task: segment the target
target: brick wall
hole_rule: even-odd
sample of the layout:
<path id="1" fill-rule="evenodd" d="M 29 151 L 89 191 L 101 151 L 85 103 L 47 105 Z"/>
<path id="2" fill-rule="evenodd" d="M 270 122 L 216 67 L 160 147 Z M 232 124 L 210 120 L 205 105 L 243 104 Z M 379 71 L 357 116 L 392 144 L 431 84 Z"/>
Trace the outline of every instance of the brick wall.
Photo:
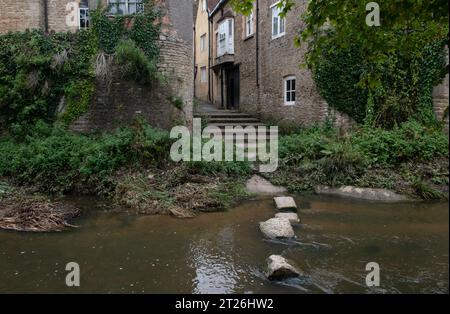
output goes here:
<path id="1" fill-rule="evenodd" d="M 41 3 L 42 0 L 0 0 L 0 33 L 5 33 L 11 31 L 22 31 L 29 29 L 39 28 L 42 26 Z"/>
<path id="2" fill-rule="evenodd" d="M 61 32 L 72 31 L 76 31 L 78 28 L 78 26 L 69 26 L 66 22 L 66 18 L 70 13 L 68 6 L 69 2 L 73 2 L 73 0 L 48 0 L 48 26 L 50 31 Z"/>

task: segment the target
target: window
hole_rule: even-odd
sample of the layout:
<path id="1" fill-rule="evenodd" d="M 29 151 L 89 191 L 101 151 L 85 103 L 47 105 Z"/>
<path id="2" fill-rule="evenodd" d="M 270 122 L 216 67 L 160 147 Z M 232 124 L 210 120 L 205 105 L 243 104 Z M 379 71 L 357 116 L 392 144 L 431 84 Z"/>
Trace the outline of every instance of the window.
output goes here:
<path id="1" fill-rule="evenodd" d="M 272 6 L 272 38 L 274 39 L 283 36 L 285 33 L 285 18 L 281 17 L 280 14 L 282 10 L 278 7 L 278 3 L 277 3 Z"/>
<path id="2" fill-rule="evenodd" d="M 219 24 L 218 28 L 217 53 L 217 58 L 226 54 L 234 54 L 234 19 L 226 19 Z"/>
<path id="3" fill-rule="evenodd" d="M 205 51 L 206 49 L 206 34 L 205 34 L 201 36 L 200 39 L 200 51 Z"/>
<path id="4" fill-rule="evenodd" d="M 89 9 L 87 8 L 80 7 L 79 10 L 79 28 L 81 29 L 85 29 L 89 27 Z"/>
<path id="5" fill-rule="evenodd" d="M 245 17 L 245 27 L 246 31 L 245 33 L 246 37 L 252 36 L 254 32 L 253 29 L 253 18 L 254 20 L 253 14 L 253 10 L 249 15 Z"/>
<path id="6" fill-rule="evenodd" d="M 143 5 L 142 0 L 110 0 L 108 1 L 109 5 L 109 11 L 111 14 L 124 15 L 139 13 L 143 13 Z"/>
<path id="7" fill-rule="evenodd" d="M 206 83 L 207 81 L 207 72 L 206 67 L 201 67 L 201 81 L 202 83 Z"/>
<path id="8" fill-rule="evenodd" d="M 206 0 L 201 0 L 202 2 L 202 11 L 206 11 L 207 9 Z"/>
<path id="9" fill-rule="evenodd" d="M 295 76 L 289 76 L 284 79 L 284 101 L 285 105 L 295 105 L 296 99 L 296 80 Z"/>

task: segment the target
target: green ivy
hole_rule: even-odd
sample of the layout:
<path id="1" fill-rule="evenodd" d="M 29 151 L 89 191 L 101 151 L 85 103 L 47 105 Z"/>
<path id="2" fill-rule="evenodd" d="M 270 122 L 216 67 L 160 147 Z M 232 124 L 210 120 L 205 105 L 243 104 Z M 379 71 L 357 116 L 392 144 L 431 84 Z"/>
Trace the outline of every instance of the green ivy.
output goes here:
<path id="1" fill-rule="evenodd" d="M 381 64 L 378 60 L 372 63 L 363 60 L 363 48 L 353 44 L 344 49 L 337 49 L 338 44 L 334 35 L 331 31 L 321 47 L 322 55 L 312 66 L 315 81 L 321 94 L 330 106 L 351 116 L 355 121 L 369 125 L 389 128 L 411 119 L 430 125 L 437 123 L 433 110 L 432 90 L 445 75 L 445 52 L 443 48 L 447 40 L 440 40 L 424 48 L 420 55 L 406 56 L 402 55 L 397 51 L 391 51 Z M 361 78 L 370 76 L 379 78 L 373 82 L 380 82 L 375 86 L 366 86 L 361 83 Z"/>
<path id="2" fill-rule="evenodd" d="M 82 81 L 76 81 L 72 82 L 67 86 L 65 90 L 66 102 L 66 107 L 61 117 L 61 119 L 67 126 L 74 121 L 88 110 L 91 99 L 94 93 L 95 87 L 93 80 L 84 80 Z"/>
<path id="3" fill-rule="evenodd" d="M 46 34 L 37 30 L 11 33 L 0 35 L 0 120 L 5 121 L 12 133 L 20 137 L 25 136 L 30 128 L 38 121 L 53 123 L 57 117 L 57 110 L 63 98 L 66 102 L 65 111 L 60 117 L 67 126 L 87 110 L 95 88 L 95 61 L 98 53 L 116 54 L 119 43 L 131 43 L 122 53 L 119 64 L 123 66 L 122 70 L 133 71 L 131 77 L 140 83 L 147 83 L 158 77 L 156 64 L 159 53 L 158 41 L 160 29 L 159 19 L 161 15 L 150 0 L 145 0 L 145 12 L 130 16 L 108 16 L 108 8 L 99 7 L 91 13 L 91 28 L 74 33 L 58 33 Z"/>

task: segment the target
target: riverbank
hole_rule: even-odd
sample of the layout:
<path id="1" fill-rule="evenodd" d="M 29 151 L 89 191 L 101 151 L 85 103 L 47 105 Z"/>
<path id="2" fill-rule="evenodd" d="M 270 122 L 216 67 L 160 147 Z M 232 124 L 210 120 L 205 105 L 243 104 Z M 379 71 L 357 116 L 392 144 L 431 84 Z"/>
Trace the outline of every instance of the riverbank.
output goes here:
<path id="1" fill-rule="evenodd" d="M 154 129 L 138 120 L 133 126 L 108 134 L 91 136 L 72 133 L 57 126 L 37 125 L 25 139 L 4 138 L 0 140 L 0 178 L 12 188 L 7 197 L 0 198 L 0 211 L 4 217 L 16 217 L 26 222 L 28 214 L 35 221 L 41 214 L 43 219 L 64 206 L 48 199 L 63 199 L 64 195 L 76 194 L 100 196 L 124 210 L 137 214 L 165 214 L 188 218 L 202 212 L 223 211 L 252 194 L 246 189 L 246 182 L 255 172 L 249 162 L 172 162 L 169 155 L 172 142 L 167 132 Z M 411 122 L 392 130 L 370 129 L 360 128 L 343 133 L 330 127 L 314 128 L 282 135 L 279 140 L 279 165 L 277 171 L 262 175 L 274 185 L 287 188 L 287 192 L 294 194 L 312 194 L 318 186 L 370 188 L 387 189 L 416 200 L 448 200 L 449 182 L 448 138 L 439 130 Z M 56 225 L 48 224 L 48 231 L 59 230 L 66 220 L 61 216 Z M 16 221 L 17 230 L 28 229 Z M 0 217 L 0 225 L 7 226 L 5 218 Z"/>

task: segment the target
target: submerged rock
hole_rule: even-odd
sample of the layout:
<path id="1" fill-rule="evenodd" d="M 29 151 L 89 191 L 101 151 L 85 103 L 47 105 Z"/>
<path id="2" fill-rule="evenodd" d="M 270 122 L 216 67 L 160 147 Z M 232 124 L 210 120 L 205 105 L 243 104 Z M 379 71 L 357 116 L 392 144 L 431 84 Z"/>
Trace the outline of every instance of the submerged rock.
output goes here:
<path id="1" fill-rule="evenodd" d="M 332 195 L 373 201 L 392 202 L 411 201 L 412 199 L 406 196 L 398 194 L 390 190 L 384 189 L 362 188 L 355 187 L 351 186 L 345 186 L 338 188 L 332 188 L 324 186 L 319 186 L 315 188 L 315 194 Z"/>
<path id="2" fill-rule="evenodd" d="M 300 272 L 293 266 L 283 257 L 279 255 L 271 255 L 267 260 L 267 271 L 266 275 L 269 280 L 280 280 L 288 278 L 296 277 L 300 276 Z"/>
<path id="3" fill-rule="evenodd" d="M 259 226 L 261 231 L 267 238 L 274 239 L 287 238 L 291 238 L 295 237 L 294 231 L 288 219 L 282 218 L 273 218 L 264 222 L 260 222 Z"/>
<path id="4" fill-rule="evenodd" d="M 248 180 L 246 184 L 246 188 L 249 193 L 261 195 L 273 195 L 285 193 L 287 192 L 287 189 L 283 187 L 276 186 L 269 182 L 269 181 L 258 175 L 254 175 Z"/>
<path id="5" fill-rule="evenodd" d="M 291 197 L 275 197 L 274 199 L 276 207 L 279 211 L 291 211 L 296 212 L 297 210 L 297 206 L 294 199 Z"/>
<path id="6" fill-rule="evenodd" d="M 277 213 L 275 216 L 275 218 L 283 218 L 289 220 L 289 221 L 291 224 L 296 223 L 300 223 L 300 220 L 297 214 L 298 213 Z"/>

